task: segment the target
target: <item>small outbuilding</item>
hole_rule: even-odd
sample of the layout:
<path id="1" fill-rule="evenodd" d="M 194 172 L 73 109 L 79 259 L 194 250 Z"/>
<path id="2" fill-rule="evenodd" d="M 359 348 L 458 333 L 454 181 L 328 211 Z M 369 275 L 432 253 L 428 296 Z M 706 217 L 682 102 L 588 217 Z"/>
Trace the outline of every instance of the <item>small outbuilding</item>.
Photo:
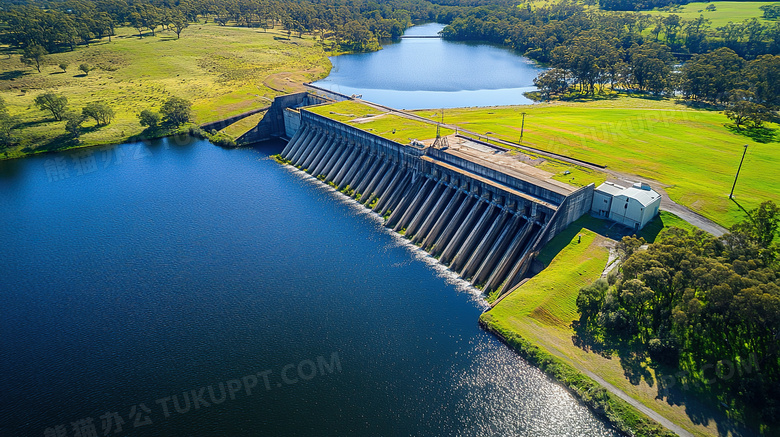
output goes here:
<path id="1" fill-rule="evenodd" d="M 652 189 L 647 183 L 636 183 L 627 188 L 610 182 L 606 182 L 594 190 L 593 201 L 591 211 L 592 215 L 614 221 L 637 230 L 641 229 L 653 218 L 658 214 L 661 201 L 661 195 Z"/>

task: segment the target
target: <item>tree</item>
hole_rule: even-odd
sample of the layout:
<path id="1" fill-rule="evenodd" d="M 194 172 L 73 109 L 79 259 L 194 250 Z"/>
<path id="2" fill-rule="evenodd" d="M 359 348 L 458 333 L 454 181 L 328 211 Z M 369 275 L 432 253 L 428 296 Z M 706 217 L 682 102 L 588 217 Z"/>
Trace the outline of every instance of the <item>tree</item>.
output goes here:
<path id="1" fill-rule="evenodd" d="M 85 63 L 83 63 L 79 65 L 79 70 L 83 72 L 86 76 L 93 68 L 92 67 Z"/>
<path id="2" fill-rule="evenodd" d="M 66 122 L 65 126 L 65 130 L 75 138 L 77 138 L 80 134 L 80 130 L 81 126 L 86 119 L 84 115 L 71 111 L 69 111 L 63 114 L 63 118 Z"/>
<path id="3" fill-rule="evenodd" d="M 155 129 L 159 124 L 161 118 L 159 114 L 150 110 L 146 109 L 138 113 L 139 123 L 143 126 L 149 127 L 151 129 Z"/>
<path id="4" fill-rule="evenodd" d="M 160 112 L 166 122 L 173 124 L 175 127 L 192 120 L 191 102 L 185 99 L 177 97 L 171 97 L 161 107 Z"/>
<path id="5" fill-rule="evenodd" d="M 41 71 L 41 67 L 44 63 L 45 56 L 49 53 L 42 46 L 36 44 L 26 47 L 21 58 L 23 63 L 29 66 L 34 66 L 40 74 Z"/>
<path id="6" fill-rule="evenodd" d="M 143 38 L 143 30 L 146 26 L 144 21 L 141 16 L 138 12 L 133 12 L 130 16 L 129 23 L 130 21 L 131 26 L 137 30 L 139 34 L 139 38 Z"/>
<path id="7" fill-rule="evenodd" d="M 763 248 L 769 248 L 778 234 L 778 229 L 780 229 L 780 208 L 773 201 L 767 201 L 762 203 L 759 207 L 748 212 L 748 220 L 740 222 L 731 229 L 732 233 L 743 233 L 753 240 Z"/>
<path id="8" fill-rule="evenodd" d="M 686 96 L 701 100 L 716 102 L 726 102 L 729 96 L 729 92 L 737 87 L 744 78 L 741 73 L 745 61 L 729 48 L 722 47 L 708 53 L 696 56 L 685 64 L 682 69 L 683 79 L 683 91 Z"/>
<path id="9" fill-rule="evenodd" d="M 763 5 L 758 8 L 763 11 L 763 18 L 769 20 L 774 20 L 780 18 L 780 4 L 774 4 L 770 5 Z"/>
<path id="10" fill-rule="evenodd" d="M 82 110 L 82 115 L 86 118 L 93 118 L 96 122 L 98 126 L 104 126 L 110 124 L 111 121 L 114 115 L 113 109 L 104 103 L 98 102 L 94 102 L 86 105 Z"/>
<path id="11" fill-rule="evenodd" d="M 4 100 L 0 96 L 0 146 L 5 147 L 11 144 L 13 140 L 11 133 L 17 121 L 16 117 L 10 115 Z"/>
<path id="12" fill-rule="evenodd" d="M 771 108 L 775 108 L 780 107 L 780 56 L 764 55 L 748 63 L 745 72 L 745 76 L 750 86 L 750 90 L 755 93 L 756 102 Z"/>
<path id="13" fill-rule="evenodd" d="M 34 104 L 41 110 L 51 112 L 56 121 L 61 121 L 67 107 L 67 98 L 64 96 L 55 94 L 49 91 L 37 96 L 34 100 Z"/>
<path id="14" fill-rule="evenodd" d="M 184 16 L 180 11 L 176 11 L 171 18 L 171 24 L 177 36 L 177 39 L 179 39 L 180 35 L 183 30 L 189 26 L 189 24 L 187 20 Z"/>
<path id="15" fill-rule="evenodd" d="M 59 64 L 59 68 L 62 69 L 63 73 L 65 73 L 66 72 L 69 65 L 67 62 L 63 62 Z"/>
<path id="16" fill-rule="evenodd" d="M 566 75 L 564 70 L 559 68 L 554 68 L 540 73 L 533 81 L 534 85 L 538 88 L 541 95 L 544 99 L 549 99 L 551 95 L 562 94 L 567 90 L 568 86 L 566 79 Z"/>
<path id="17" fill-rule="evenodd" d="M 734 90 L 730 98 L 730 105 L 724 112 L 726 116 L 734 122 L 738 129 L 744 124 L 754 127 L 760 127 L 764 121 L 768 119 L 768 110 L 765 106 L 755 102 L 755 94 L 746 90 Z"/>

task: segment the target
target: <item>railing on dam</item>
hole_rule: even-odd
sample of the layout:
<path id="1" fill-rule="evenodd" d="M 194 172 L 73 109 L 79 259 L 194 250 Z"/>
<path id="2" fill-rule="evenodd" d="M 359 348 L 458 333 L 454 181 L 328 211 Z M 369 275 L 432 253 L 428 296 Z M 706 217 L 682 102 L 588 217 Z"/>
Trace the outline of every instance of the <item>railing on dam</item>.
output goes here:
<path id="1" fill-rule="evenodd" d="M 407 146 L 302 109 L 298 129 L 281 154 L 285 160 L 350 196 L 385 219 L 386 226 L 400 233 L 436 258 L 451 270 L 488 293 L 501 289 L 509 290 L 522 279 L 536 250 L 570 222 L 582 215 L 578 208 L 571 209 L 571 198 L 557 190 L 514 177 L 429 147 L 424 149 Z M 592 186 L 577 192 L 577 198 L 592 196 Z"/>

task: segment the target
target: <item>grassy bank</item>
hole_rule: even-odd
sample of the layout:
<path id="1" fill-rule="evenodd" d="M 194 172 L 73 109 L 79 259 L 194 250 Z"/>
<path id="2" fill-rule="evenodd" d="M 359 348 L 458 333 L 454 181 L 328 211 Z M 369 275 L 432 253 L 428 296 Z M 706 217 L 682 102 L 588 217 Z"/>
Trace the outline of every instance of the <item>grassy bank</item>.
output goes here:
<path id="1" fill-rule="evenodd" d="M 501 336 L 525 357 L 576 392 L 597 411 L 613 411 L 610 419 L 627 425 L 638 435 L 656 435 L 657 429 L 645 416 L 613 394 L 603 393 L 593 399 L 590 393 L 603 391 L 592 379 L 583 375 L 589 372 L 598 376 L 636 400 L 697 436 L 716 436 L 723 430 L 729 430 L 725 417 L 713 406 L 680 389 L 662 393 L 655 382 L 664 377 L 648 362 L 633 362 L 626 354 L 623 359 L 617 356 L 597 353 L 575 334 L 570 324 L 578 318 L 576 299 L 580 288 L 598 279 L 607 263 L 609 246 L 621 235 L 616 233 L 605 236 L 610 230 L 606 222 L 586 216 L 576 222 L 555 238 L 542 250 L 537 258 L 546 268 L 482 316 L 481 323 Z M 667 227 L 677 225 L 681 220 L 665 212 L 645 229 L 645 237 L 652 241 Z"/>
<path id="2" fill-rule="evenodd" d="M 582 102 L 558 102 L 516 107 L 469 108 L 447 110 L 444 121 L 475 132 L 493 132 L 490 136 L 515 142 L 519 141 L 522 113 L 525 112 L 524 144 L 537 148 L 608 166 L 612 169 L 632 174 L 662 183 L 672 199 L 725 226 L 733 225 L 745 215 L 742 209 L 756 208 L 762 201 L 780 199 L 780 175 L 775 170 L 780 157 L 780 134 L 772 142 L 762 143 L 732 131 L 726 125 L 730 122 L 721 111 L 693 109 L 672 100 L 631 97 L 622 97 L 617 99 Z M 749 145 L 748 150 L 734 197 L 739 203 L 731 201 L 728 197 L 745 143 Z M 434 119 L 434 112 L 430 110 L 416 113 Z M 768 128 L 778 129 L 778 125 L 769 123 Z"/>
<path id="3" fill-rule="evenodd" d="M 98 128 L 91 122 L 87 122 L 79 145 L 91 145 L 119 143 L 143 130 L 138 122 L 137 113 L 144 109 L 158 110 L 164 101 L 171 96 L 183 97 L 193 102 L 196 123 L 213 121 L 268 105 L 276 95 L 300 90 L 300 83 L 319 79 L 327 75 L 330 65 L 324 50 L 309 37 L 288 39 L 286 33 L 254 29 L 223 27 L 211 23 L 190 25 L 177 40 L 173 32 L 167 31 L 139 38 L 135 29 L 120 28 L 110 44 L 107 40 L 79 47 L 74 51 L 48 55 L 41 73 L 22 64 L 17 53 L 0 60 L 0 95 L 7 103 L 10 113 L 19 117 L 21 126 L 14 133 L 20 144 L 0 154 L 1 159 L 77 145 L 65 133 L 64 122 L 57 122 L 33 105 L 33 98 L 47 89 L 67 96 L 70 109 L 78 111 L 87 103 L 101 101 L 110 105 L 117 114 L 110 125 Z M 82 62 L 97 68 L 85 75 L 77 69 Z M 60 63 L 70 64 L 65 73 L 58 67 Z"/>

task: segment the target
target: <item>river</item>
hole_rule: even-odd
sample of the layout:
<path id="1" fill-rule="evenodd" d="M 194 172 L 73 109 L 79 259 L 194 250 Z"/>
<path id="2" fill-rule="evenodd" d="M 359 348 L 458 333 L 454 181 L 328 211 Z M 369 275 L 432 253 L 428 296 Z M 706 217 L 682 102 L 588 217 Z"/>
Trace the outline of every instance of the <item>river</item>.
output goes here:
<path id="1" fill-rule="evenodd" d="M 46 155 L 0 162 L 0 272 L 3 276 L 0 313 L 0 436 L 73 435 L 94 425 L 97 435 L 174 436 L 333 435 L 452 435 L 607 436 L 616 435 L 567 392 L 476 325 L 484 304 L 477 294 L 427 256 L 384 228 L 378 218 L 314 179 L 268 158 L 282 146 L 269 143 L 254 149 L 223 150 L 203 141 L 174 138 L 160 141 Z"/>
<path id="2" fill-rule="evenodd" d="M 528 104 L 533 103 L 522 94 L 534 90 L 533 80 L 542 69 L 530 60 L 505 49 L 489 45 L 446 41 L 438 38 L 404 38 L 400 42 L 386 44 L 378 52 L 342 55 L 330 58 L 333 68 L 328 77 L 313 84 L 317 86 L 348 95 L 362 95 L 363 99 L 400 109 L 448 108 L 463 107 Z M 404 36 L 425 35 L 436 35 L 445 26 L 435 22 L 408 28 Z"/>

